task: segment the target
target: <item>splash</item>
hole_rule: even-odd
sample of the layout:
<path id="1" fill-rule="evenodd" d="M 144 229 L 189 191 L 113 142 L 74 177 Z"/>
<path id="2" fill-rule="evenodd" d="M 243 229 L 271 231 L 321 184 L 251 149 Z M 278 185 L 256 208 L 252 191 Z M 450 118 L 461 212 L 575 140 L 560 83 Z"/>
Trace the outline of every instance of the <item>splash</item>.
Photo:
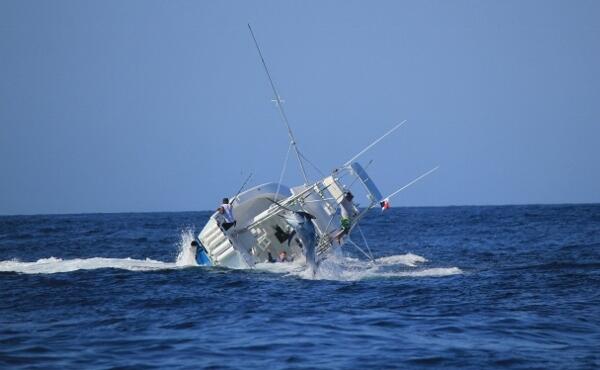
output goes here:
<path id="1" fill-rule="evenodd" d="M 190 266 L 198 266 L 196 259 L 196 248 L 191 246 L 191 241 L 195 240 L 194 231 L 191 227 L 187 229 L 183 230 L 180 236 L 180 241 L 178 245 L 179 251 L 176 261 L 176 265 L 181 267 Z"/>
<path id="2" fill-rule="evenodd" d="M 104 268 L 112 268 L 123 269 L 133 271 L 142 271 L 166 269 L 177 267 L 175 263 L 170 263 L 147 259 L 143 260 L 127 258 L 120 259 L 118 258 L 108 258 L 96 257 L 84 259 L 70 259 L 64 260 L 60 258 L 52 257 L 38 260 L 34 262 L 22 262 L 14 260 L 10 261 L 0 261 L 0 271 L 5 272 L 14 272 L 30 274 L 47 274 L 69 272 L 80 270 L 90 270 Z"/>
<path id="3" fill-rule="evenodd" d="M 305 279 L 351 281 L 370 279 L 416 277 L 439 277 L 455 275 L 464 273 L 459 267 L 441 267 L 423 268 L 423 264 L 429 261 L 425 258 L 411 253 L 378 258 L 373 261 L 367 261 L 347 256 L 337 249 L 321 262 L 315 274 L 300 262 L 284 263 L 264 263 L 256 265 L 257 269 L 265 271 L 299 277 Z"/>
<path id="4" fill-rule="evenodd" d="M 391 265 L 402 264 L 410 267 L 414 267 L 421 263 L 429 262 L 428 260 L 421 256 L 410 253 L 403 255 L 396 255 L 385 257 L 383 257 L 376 259 L 376 262 L 381 265 Z"/>
<path id="5" fill-rule="evenodd" d="M 194 237 L 193 229 L 187 229 L 181 232 L 180 239 L 178 243 L 178 254 L 175 262 L 167 262 L 150 259 L 114 258 L 107 258 L 101 257 L 68 259 L 64 260 L 56 257 L 52 257 L 40 259 L 34 262 L 23 262 L 16 260 L 0 261 L 0 272 L 13 272 L 29 274 L 48 274 L 70 272 L 80 270 L 90 270 L 106 268 L 111 268 L 135 271 L 145 271 L 162 270 L 180 268 L 192 266 L 198 266 L 195 257 L 195 252 L 190 244 Z"/>
<path id="6" fill-rule="evenodd" d="M 424 268 L 425 263 L 429 262 L 426 258 L 411 253 L 381 257 L 371 261 L 362 260 L 345 255 L 340 249 L 336 249 L 322 261 L 316 271 L 306 267 L 303 258 L 291 263 L 261 263 L 256 265 L 255 269 L 305 279 L 348 281 L 371 279 L 417 277 L 439 277 L 462 274 L 462 270 L 457 267 L 438 267 Z M 191 227 L 182 231 L 177 246 L 178 253 L 174 262 L 167 262 L 150 259 L 116 258 L 106 258 L 102 257 L 67 259 L 53 257 L 40 259 L 34 262 L 23 262 L 16 260 L 0 261 L 0 272 L 13 272 L 29 274 L 48 274 L 107 268 L 122 269 L 132 271 L 146 271 L 174 269 L 197 266 L 195 248 L 190 245 L 194 238 L 194 231 Z"/>

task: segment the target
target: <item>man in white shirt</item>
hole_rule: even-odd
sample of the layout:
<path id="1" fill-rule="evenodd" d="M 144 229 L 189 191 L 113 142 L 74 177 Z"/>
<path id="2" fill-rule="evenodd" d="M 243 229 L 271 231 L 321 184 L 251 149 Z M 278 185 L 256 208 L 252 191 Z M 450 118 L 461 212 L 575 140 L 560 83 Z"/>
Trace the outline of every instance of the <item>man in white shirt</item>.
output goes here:
<path id="1" fill-rule="evenodd" d="M 219 208 L 219 212 L 223 217 L 223 221 L 220 226 L 226 231 L 230 228 L 236 225 L 236 221 L 233 214 L 233 209 L 231 204 L 229 204 L 229 199 L 227 198 L 223 198 L 223 203 Z M 224 210 L 221 213 L 220 209 Z"/>

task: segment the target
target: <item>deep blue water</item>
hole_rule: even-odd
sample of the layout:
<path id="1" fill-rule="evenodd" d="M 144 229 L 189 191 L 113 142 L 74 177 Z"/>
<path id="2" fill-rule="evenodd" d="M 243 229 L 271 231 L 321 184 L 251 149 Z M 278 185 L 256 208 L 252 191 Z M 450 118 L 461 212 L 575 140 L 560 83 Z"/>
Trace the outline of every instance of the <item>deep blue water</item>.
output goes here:
<path id="1" fill-rule="evenodd" d="M 325 263 L 319 280 L 304 279 L 298 269 L 238 271 L 220 268 L 176 267 L 179 245 L 191 226 L 199 230 L 210 215 L 205 212 L 0 217 L 0 367 L 5 368 L 210 368 L 323 368 L 600 369 L 600 205 L 402 208 L 369 214 L 363 228 L 377 261 L 372 263 L 350 247 Z"/>

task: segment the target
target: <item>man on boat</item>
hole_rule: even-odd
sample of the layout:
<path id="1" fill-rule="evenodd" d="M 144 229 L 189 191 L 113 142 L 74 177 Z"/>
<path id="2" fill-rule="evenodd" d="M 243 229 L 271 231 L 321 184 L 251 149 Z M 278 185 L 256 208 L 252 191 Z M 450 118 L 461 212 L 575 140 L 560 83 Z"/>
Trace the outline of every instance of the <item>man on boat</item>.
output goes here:
<path id="1" fill-rule="evenodd" d="M 341 218 L 340 222 L 341 226 L 341 230 L 337 233 L 335 237 L 337 239 L 338 245 L 341 241 L 341 238 L 345 235 L 349 233 L 351 226 L 351 222 L 352 218 L 356 216 L 353 205 L 352 201 L 354 197 L 352 193 L 349 191 L 344 194 L 344 196 L 340 204 L 340 208 Z"/>
<path id="2" fill-rule="evenodd" d="M 224 211 L 223 207 L 219 206 L 216 210 L 217 212 L 213 217 L 215 220 L 218 226 L 222 228 L 223 223 L 225 223 L 224 212 Z"/>
<path id="3" fill-rule="evenodd" d="M 229 198 L 223 198 L 223 202 L 219 208 L 218 206 L 217 213 L 215 216 L 215 221 L 216 219 L 218 225 L 225 231 L 229 230 L 229 229 L 237 224 L 233 215 L 233 210 L 232 206 L 229 202 Z"/>

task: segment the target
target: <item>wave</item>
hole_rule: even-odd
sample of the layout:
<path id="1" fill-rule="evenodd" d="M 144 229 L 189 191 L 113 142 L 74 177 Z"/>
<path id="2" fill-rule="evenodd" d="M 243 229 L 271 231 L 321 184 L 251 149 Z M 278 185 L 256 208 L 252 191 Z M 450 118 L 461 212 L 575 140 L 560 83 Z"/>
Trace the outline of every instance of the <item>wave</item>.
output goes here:
<path id="1" fill-rule="evenodd" d="M 193 266 L 198 266 L 195 259 L 195 255 L 190 246 L 191 241 L 194 239 L 193 230 L 189 229 L 182 232 L 180 241 L 178 244 L 179 251 L 175 262 L 167 262 L 150 259 L 116 258 L 95 257 L 89 258 L 78 258 L 65 260 L 56 257 L 52 257 L 40 259 L 34 262 L 23 262 L 16 260 L 0 261 L 0 272 L 12 272 L 30 274 L 48 274 L 70 272 L 80 270 L 90 270 L 106 268 L 111 268 L 128 270 L 133 271 L 146 271 L 172 269 Z"/>
<path id="2" fill-rule="evenodd" d="M 363 260 L 345 255 L 341 250 L 337 249 L 320 262 L 317 271 L 312 271 L 305 266 L 304 261 L 298 261 L 290 263 L 262 263 L 255 266 L 257 270 L 298 277 L 304 279 L 348 281 L 383 278 L 422 277 L 439 277 L 459 274 L 463 273 L 461 269 L 456 267 L 439 267 L 423 268 L 423 264 L 429 262 L 426 258 L 411 253 L 381 257 L 371 261 Z M 195 253 L 190 246 L 191 241 L 195 239 L 192 228 L 182 231 L 178 247 L 178 254 L 174 262 L 167 262 L 150 259 L 116 258 L 95 257 L 89 258 L 62 259 L 55 257 L 44 258 L 33 262 L 23 262 L 16 260 L 0 261 L 0 272 L 12 272 L 28 274 L 47 274 L 73 272 L 79 270 L 90 270 L 107 268 L 122 269 L 132 271 L 146 271 L 175 269 L 193 266 L 198 266 L 195 257 Z"/>
<path id="3" fill-rule="evenodd" d="M 403 264 L 407 266 L 414 267 L 418 264 L 428 262 L 427 258 L 410 253 L 403 255 L 396 255 L 385 257 L 383 257 L 376 259 L 377 263 L 385 265 Z"/>
<path id="4" fill-rule="evenodd" d="M 105 268 L 114 268 L 135 271 L 141 271 L 165 269 L 177 267 L 177 263 L 170 263 L 148 259 L 143 260 L 128 258 L 109 258 L 97 257 L 81 259 L 77 258 L 64 260 L 60 258 L 52 257 L 40 259 L 34 262 L 22 262 L 14 260 L 10 261 L 0 261 L 0 272 L 14 272 L 30 274 L 47 274 L 69 272 L 80 270 L 89 270 Z"/>
<path id="5" fill-rule="evenodd" d="M 442 267 L 422 268 L 421 264 L 428 262 L 426 258 L 411 253 L 378 258 L 373 261 L 367 261 L 346 256 L 338 250 L 319 263 L 318 269 L 314 272 L 304 266 L 301 262 L 281 263 L 262 263 L 256 265 L 256 269 L 269 272 L 299 277 L 304 279 L 350 281 L 384 278 L 423 277 L 439 277 L 462 274 L 462 270 L 457 267 Z"/>

